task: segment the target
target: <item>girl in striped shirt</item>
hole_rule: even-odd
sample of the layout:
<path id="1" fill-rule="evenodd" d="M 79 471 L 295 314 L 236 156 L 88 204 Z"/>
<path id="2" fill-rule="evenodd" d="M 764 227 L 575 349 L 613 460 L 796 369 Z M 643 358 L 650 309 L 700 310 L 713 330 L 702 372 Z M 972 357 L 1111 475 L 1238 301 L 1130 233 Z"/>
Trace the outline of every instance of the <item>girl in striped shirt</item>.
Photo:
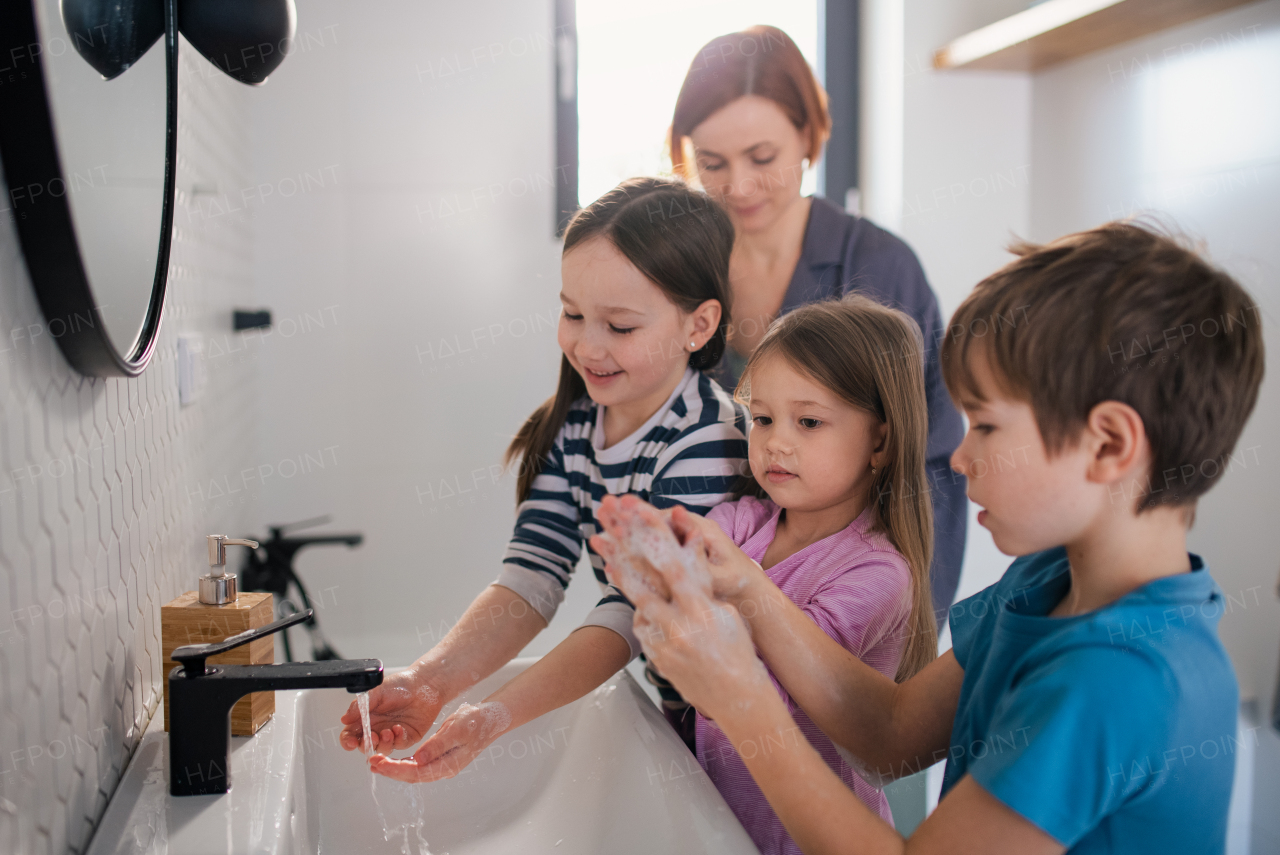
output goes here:
<path id="1" fill-rule="evenodd" d="M 593 546 L 608 559 L 608 573 L 641 574 L 634 563 L 641 556 L 658 566 L 668 561 L 659 551 L 678 548 L 665 531 L 668 524 L 688 548 L 706 548 L 715 580 L 715 595 L 735 605 L 756 633 L 769 632 L 770 597 L 741 600 L 751 576 L 743 576 L 742 553 L 750 574 L 767 574 L 764 590 L 786 596 L 844 648 L 886 676 L 907 679 L 936 656 L 936 635 L 928 575 L 932 544 L 932 517 L 925 473 L 927 414 L 920 335 L 914 322 L 904 314 L 859 296 L 801 307 L 775 323 L 749 359 L 737 391 L 751 405 L 750 477 L 742 499 L 717 506 L 702 521 L 676 509 L 665 516 L 635 500 L 605 500 L 599 517 L 609 533 L 593 538 Z M 770 745 L 733 745 L 714 722 L 696 715 L 697 758 L 763 854 L 800 852 L 754 781 L 739 753 L 769 751 Z M 856 770 L 787 694 L 788 673 L 769 673 L 797 725 L 784 739 L 807 739 L 843 781 L 888 822 L 893 820 L 884 794 L 868 780 L 874 770 Z"/>
<path id="2" fill-rule="evenodd" d="M 552 620 L 587 541 L 599 531 L 595 515 L 604 496 L 632 493 L 660 508 L 680 507 L 699 515 L 727 499 L 746 466 L 747 411 L 703 372 L 720 362 L 730 322 L 729 259 L 734 233 L 726 214 L 706 196 L 675 180 L 630 179 L 578 213 L 566 229 L 562 265 L 562 314 L 557 337 L 563 353 L 557 392 L 529 417 L 508 449 L 508 461 L 519 459 L 517 519 L 498 580 L 481 594 L 442 642 L 405 671 L 391 675 L 370 694 L 371 744 L 379 753 L 412 745 L 425 736 L 443 705 L 506 663 Z M 602 684 L 641 651 L 633 633 L 633 606 L 615 589 L 609 589 L 581 626 L 551 652 L 476 706 L 463 704 L 412 757 L 395 760 L 376 754 L 369 760 L 373 771 L 408 782 L 454 777 L 502 733 L 580 697 Z M 349 750 L 361 745 L 364 734 L 355 704 L 344 714 L 341 742 Z M 588 549 L 597 580 L 606 587 L 602 558 Z"/>

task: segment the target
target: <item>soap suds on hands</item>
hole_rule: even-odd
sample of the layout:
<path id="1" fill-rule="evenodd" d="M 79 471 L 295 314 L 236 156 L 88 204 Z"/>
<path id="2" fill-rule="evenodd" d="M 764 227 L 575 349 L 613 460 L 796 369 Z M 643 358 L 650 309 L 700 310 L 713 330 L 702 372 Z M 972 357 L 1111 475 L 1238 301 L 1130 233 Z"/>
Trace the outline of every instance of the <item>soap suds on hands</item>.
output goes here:
<path id="1" fill-rule="evenodd" d="M 468 724 L 469 729 L 479 727 L 479 738 L 487 740 L 501 734 L 510 726 L 512 719 L 509 709 L 502 702 L 490 701 L 477 705 L 472 705 L 464 702 L 450 718 L 473 718 Z"/>
<path id="2" fill-rule="evenodd" d="M 609 526 L 612 530 L 599 536 L 607 545 L 608 559 L 624 582 L 623 586 L 638 590 L 647 589 L 665 601 L 670 599 L 665 576 L 656 577 L 640 566 L 640 561 L 646 562 L 659 572 L 674 567 L 682 568 L 686 581 L 703 586 L 709 585 L 710 578 L 698 555 L 706 550 L 700 536 L 690 537 L 685 545 L 681 545 L 665 519 L 648 519 L 640 509 L 619 506 L 611 511 L 616 524 Z"/>

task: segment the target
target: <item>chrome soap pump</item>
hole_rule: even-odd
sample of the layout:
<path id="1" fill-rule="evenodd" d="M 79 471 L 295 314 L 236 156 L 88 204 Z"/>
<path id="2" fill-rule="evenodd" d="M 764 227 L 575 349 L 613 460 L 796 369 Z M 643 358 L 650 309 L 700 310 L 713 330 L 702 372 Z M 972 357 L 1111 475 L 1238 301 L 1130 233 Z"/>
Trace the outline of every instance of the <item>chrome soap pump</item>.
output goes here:
<path id="1" fill-rule="evenodd" d="M 201 603 L 209 605 L 221 605 L 235 602 L 238 598 L 236 574 L 226 572 L 226 546 L 235 545 L 258 549 L 258 542 L 251 540 L 230 538 L 225 535 L 208 535 L 207 539 L 210 569 L 210 574 L 200 577 L 198 598 Z"/>

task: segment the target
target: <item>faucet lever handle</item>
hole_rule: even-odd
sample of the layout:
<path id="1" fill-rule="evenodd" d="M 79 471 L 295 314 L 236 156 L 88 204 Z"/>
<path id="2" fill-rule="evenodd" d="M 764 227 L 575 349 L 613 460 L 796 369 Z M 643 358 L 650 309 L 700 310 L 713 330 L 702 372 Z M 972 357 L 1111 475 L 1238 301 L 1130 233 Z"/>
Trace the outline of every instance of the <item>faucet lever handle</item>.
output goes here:
<path id="1" fill-rule="evenodd" d="M 313 613 L 313 609 L 306 609 L 257 628 L 250 629 L 232 636 L 220 642 L 186 645 L 176 648 L 169 657 L 183 666 L 183 673 L 186 678 L 191 679 L 207 674 L 205 661 L 208 657 L 220 654 L 309 619 Z"/>

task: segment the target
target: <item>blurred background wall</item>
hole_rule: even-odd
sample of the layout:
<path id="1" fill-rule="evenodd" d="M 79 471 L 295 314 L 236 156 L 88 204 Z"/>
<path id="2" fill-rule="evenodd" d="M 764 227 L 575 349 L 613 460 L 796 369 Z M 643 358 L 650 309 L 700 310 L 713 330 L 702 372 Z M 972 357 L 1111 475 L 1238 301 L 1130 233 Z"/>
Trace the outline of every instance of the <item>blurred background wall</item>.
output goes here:
<path id="1" fill-rule="evenodd" d="M 293 54 L 253 101 L 255 175 L 270 189 L 309 173 L 326 179 L 286 198 L 278 189 L 246 212 L 257 237 L 255 275 L 260 299 L 277 317 L 272 334 L 253 341 L 246 354 L 260 366 L 263 425 L 259 457 L 273 475 L 258 481 L 267 523 L 333 514 L 335 528 L 360 530 L 367 536 L 363 547 L 304 550 L 297 563 L 317 597 L 321 619 L 340 653 L 406 665 L 432 645 L 496 573 L 513 518 L 513 481 L 502 473 L 502 453 L 521 420 L 553 391 L 558 368 L 559 250 L 554 221 L 554 29 L 551 3 L 484 2 L 464 5 L 382 2 L 375 14 L 346 2 L 304 2 L 299 11 L 300 45 L 315 32 L 314 47 Z M 324 466 L 288 466 L 308 454 L 326 459 Z"/>

